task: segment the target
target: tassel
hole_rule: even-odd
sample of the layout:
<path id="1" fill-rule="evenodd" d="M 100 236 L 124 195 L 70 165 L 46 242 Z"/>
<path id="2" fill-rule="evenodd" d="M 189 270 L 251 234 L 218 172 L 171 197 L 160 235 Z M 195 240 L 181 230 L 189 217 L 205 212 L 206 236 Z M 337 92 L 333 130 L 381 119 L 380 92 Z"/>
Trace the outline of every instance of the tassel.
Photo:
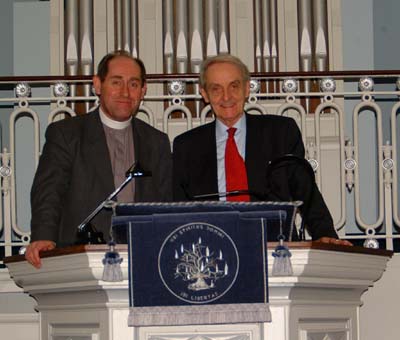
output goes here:
<path id="1" fill-rule="evenodd" d="M 120 263 L 121 264 L 123 260 L 115 249 L 115 243 L 112 241 L 110 241 L 109 244 L 110 249 L 105 255 L 104 259 L 102 260 L 104 267 L 102 279 L 104 281 L 112 282 L 123 281 L 123 275 Z"/>
<path id="2" fill-rule="evenodd" d="M 279 238 L 279 243 L 272 254 L 273 258 L 274 256 L 274 261 L 272 271 L 272 275 L 275 276 L 291 276 L 293 275 L 293 271 L 291 262 L 290 258 L 292 254 L 291 253 L 288 247 L 283 244 L 283 240 L 285 238 L 282 236 L 280 237 Z"/>

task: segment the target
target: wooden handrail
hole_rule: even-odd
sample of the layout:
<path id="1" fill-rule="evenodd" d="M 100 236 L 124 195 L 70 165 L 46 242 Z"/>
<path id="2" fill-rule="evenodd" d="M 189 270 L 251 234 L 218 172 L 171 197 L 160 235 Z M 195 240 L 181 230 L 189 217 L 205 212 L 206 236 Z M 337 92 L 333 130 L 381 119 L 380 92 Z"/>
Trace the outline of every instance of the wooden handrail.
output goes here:
<path id="1" fill-rule="evenodd" d="M 287 244 L 290 249 L 313 249 L 331 251 L 336 251 L 350 253 L 357 253 L 381 256 L 391 257 L 394 253 L 388 250 L 367 248 L 356 246 L 348 246 L 324 243 L 320 242 L 307 241 L 305 242 L 291 242 Z M 62 248 L 58 248 L 48 251 L 41 252 L 41 258 L 42 258 L 74 254 L 86 252 L 105 252 L 109 250 L 109 246 L 102 244 L 104 245 L 79 245 Z M 4 258 L 4 264 L 25 261 L 24 255 L 15 255 Z M 125 244 L 118 244 L 115 250 L 122 251 L 127 251 L 129 247 Z M 270 242 L 268 245 L 268 249 L 273 250 L 276 246 L 278 242 Z"/>
<path id="2" fill-rule="evenodd" d="M 346 79 L 355 79 L 361 77 L 368 76 L 381 78 L 394 77 L 400 77 L 400 70 L 344 70 L 340 71 L 308 72 L 275 72 L 265 73 L 251 72 L 251 78 L 268 79 L 297 78 L 321 78 L 328 77 Z M 44 76 L 0 76 L 0 84 L 21 82 L 36 83 L 49 83 L 63 81 L 89 82 L 93 79 L 91 75 L 87 76 L 82 75 L 78 76 L 52 75 L 53 76 L 48 75 Z M 177 79 L 183 79 L 188 80 L 193 79 L 197 80 L 199 75 L 196 73 L 187 73 L 181 74 L 176 73 L 172 74 L 147 74 L 147 81 L 165 81 Z"/>

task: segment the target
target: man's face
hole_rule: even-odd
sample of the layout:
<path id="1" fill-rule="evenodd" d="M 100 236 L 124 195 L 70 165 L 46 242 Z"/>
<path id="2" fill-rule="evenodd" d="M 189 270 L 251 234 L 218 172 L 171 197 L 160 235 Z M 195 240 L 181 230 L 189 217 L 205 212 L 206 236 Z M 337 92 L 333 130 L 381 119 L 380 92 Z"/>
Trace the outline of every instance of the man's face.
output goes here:
<path id="1" fill-rule="evenodd" d="M 118 56 L 110 61 L 108 67 L 108 72 L 103 82 L 102 82 L 98 76 L 93 77 L 93 82 L 96 92 L 96 94 L 100 96 L 100 106 L 104 113 L 110 118 L 117 121 L 125 121 L 129 119 L 132 114 L 136 113 L 145 94 L 147 89 L 145 84 L 142 86 L 140 78 L 141 78 L 141 74 L 140 67 L 132 60 L 123 56 Z"/>
<path id="2" fill-rule="evenodd" d="M 227 126 L 230 127 L 236 123 L 244 113 L 244 107 L 246 99 L 249 95 L 250 91 L 250 86 L 249 81 L 244 81 L 239 68 L 231 63 L 223 62 L 221 63 L 216 63 L 209 66 L 205 74 L 205 88 L 200 89 L 201 94 L 206 102 L 210 104 L 216 117 Z"/>

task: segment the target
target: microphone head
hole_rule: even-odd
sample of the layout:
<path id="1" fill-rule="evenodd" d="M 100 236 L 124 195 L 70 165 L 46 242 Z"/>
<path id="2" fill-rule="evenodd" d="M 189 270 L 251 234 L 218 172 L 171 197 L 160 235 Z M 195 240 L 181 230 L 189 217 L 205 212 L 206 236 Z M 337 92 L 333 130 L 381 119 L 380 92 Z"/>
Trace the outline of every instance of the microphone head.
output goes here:
<path id="1" fill-rule="evenodd" d="M 126 178 L 130 176 L 134 178 L 143 177 L 148 177 L 152 176 L 152 172 L 151 171 L 143 170 L 139 163 L 140 162 L 136 162 L 127 170 L 126 174 Z"/>

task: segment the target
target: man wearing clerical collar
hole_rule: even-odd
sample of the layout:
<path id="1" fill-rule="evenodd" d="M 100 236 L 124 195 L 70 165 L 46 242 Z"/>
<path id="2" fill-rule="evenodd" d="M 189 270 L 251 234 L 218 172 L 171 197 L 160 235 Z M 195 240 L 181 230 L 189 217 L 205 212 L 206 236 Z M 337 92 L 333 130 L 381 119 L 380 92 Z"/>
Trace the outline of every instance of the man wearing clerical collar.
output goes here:
<path id="1" fill-rule="evenodd" d="M 46 140 L 31 191 L 32 218 L 31 223 L 31 242 L 27 249 L 25 256 L 28 261 L 36 267 L 41 267 L 40 251 L 74 244 L 76 240 L 77 226 L 112 192 L 124 181 L 126 171 L 134 161 L 139 162 L 142 168 L 151 172 L 151 177 L 136 179 L 117 195 L 118 202 L 133 202 L 170 201 L 172 197 L 171 173 L 172 169 L 171 151 L 168 136 L 134 116 L 138 111 L 147 89 L 145 68 L 141 60 L 124 51 L 116 51 L 105 56 L 99 63 L 97 73 L 93 79 L 94 88 L 100 99 L 100 107 L 88 114 L 50 124 L 46 132 Z M 102 232 L 107 240 L 109 234 L 111 215 L 110 211 L 101 211 L 92 221 L 98 231 Z"/>

